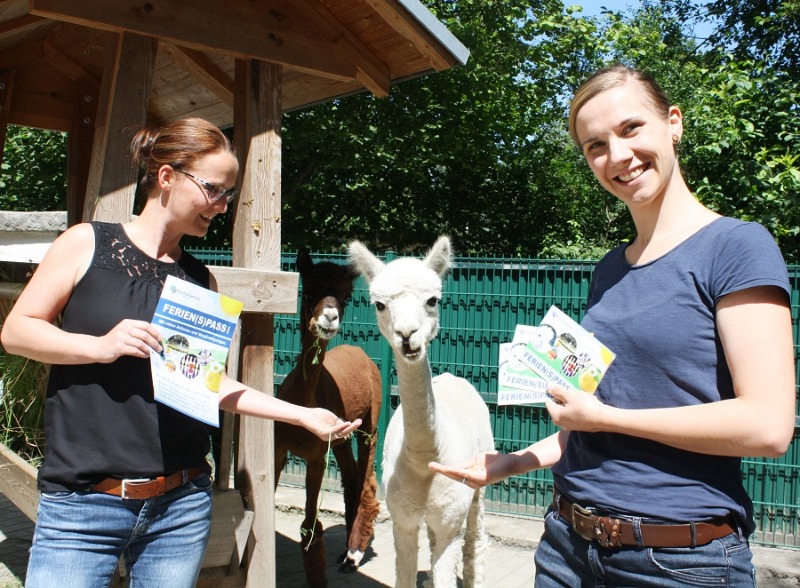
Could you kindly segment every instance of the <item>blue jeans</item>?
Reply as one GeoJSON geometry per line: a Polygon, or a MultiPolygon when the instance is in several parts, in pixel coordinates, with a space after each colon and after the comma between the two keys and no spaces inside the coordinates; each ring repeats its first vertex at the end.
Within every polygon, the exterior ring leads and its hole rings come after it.
{"type": "Polygon", "coordinates": [[[535,588],[568,587],[572,588],[673,587],[700,586],[755,587],[755,570],[751,562],[752,556],[747,539],[739,533],[734,533],[703,546],[680,548],[647,548],[625,547],[613,549],[603,548],[595,541],[588,541],[581,537],[551,508],[545,519],[545,531],[535,553],[535,588]]]}
{"type": "Polygon", "coordinates": [[[26,577],[26,588],[107,588],[119,560],[122,556],[128,576],[130,588],[168,587],[173,588],[194,588],[198,577],[209,537],[211,517],[211,479],[205,474],[161,496],[145,500],[131,500],[105,494],[82,491],[72,492],[42,493],[26,577]]]}

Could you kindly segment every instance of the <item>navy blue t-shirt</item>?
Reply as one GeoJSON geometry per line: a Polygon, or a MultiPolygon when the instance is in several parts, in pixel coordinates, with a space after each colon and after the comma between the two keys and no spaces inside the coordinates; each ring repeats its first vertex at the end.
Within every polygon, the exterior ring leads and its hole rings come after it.
{"type": "MultiPolygon", "coordinates": [[[[617,354],[596,393],[603,403],[626,409],[673,407],[713,402],[734,397],[732,381],[715,323],[716,305],[725,294],[757,286],[776,286],[790,294],[786,264],[772,236],[760,225],[723,217],[713,221],[660,258],[645,264],[632,266],[625,260],[626,243],[609,252],[596,266],[583,326],[617,354]]],[[[734,514],[749,532],[753,531],[752,504],[742,485],[740,458],[708,455],[682,450],[652,441],[620,434],[572,432],[561,460],[552,469],[556,486],[574,501],[613,515],[625,515],[673,521],[697,521],[734,514]]]]}

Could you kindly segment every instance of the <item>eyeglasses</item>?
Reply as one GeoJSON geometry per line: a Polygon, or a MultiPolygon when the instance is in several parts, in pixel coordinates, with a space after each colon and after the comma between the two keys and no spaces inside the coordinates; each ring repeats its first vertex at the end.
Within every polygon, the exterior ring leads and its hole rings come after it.
{"type": "Polygon", "coordinates": [[[211,203],[217,202],[224,197],[227,203],[233,202],[237,194],[237,190],[233,188],[226,190],[223,186],[219,186],[206,181],[182,170],[177,169],[175,170],[187,176],[196,182],[205,192],[208,199],[211,203]]]}

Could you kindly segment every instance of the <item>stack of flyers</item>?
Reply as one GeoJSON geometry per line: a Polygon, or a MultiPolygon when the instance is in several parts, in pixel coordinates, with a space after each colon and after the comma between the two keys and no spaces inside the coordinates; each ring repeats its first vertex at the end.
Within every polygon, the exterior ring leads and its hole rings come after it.
{"type": "Polygon", "coordinates": [[[547,384],[552,382],[567,389],[593,393],[616,355],[572,319],[553,305],[548,311],[539,326],[517,325],[512,343],[500,344],[498,383],[498,404],[542,404],[547,398],[547,384]]]}

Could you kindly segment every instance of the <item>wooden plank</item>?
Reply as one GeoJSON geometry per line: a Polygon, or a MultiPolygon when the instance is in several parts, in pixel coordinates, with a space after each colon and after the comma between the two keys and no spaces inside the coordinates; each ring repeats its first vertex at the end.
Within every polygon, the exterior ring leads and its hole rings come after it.
{"type": "Polygon", "coordinates": [[[171,43],[203,51],[220,52],[242,59],[256,59],[284,65],[315,75],[346,80],[356,79],[356,68],[331,41],[307,26],[288,26],[293,22],[300,22],[292,13],[292,1],[273,0],[266,9],[263,2],[238,2],[230,0],[221,2],[210,0],[187,3],[183,0],[152,0],[143,6],[136,0],[83,0],[79,2],[68,2],[64,0],[30,0],[31,14],[113,32],[131,32],[142,35],[150,35],[171,43]]]}
{"type": "Polygon", "coordinates": [[[218,283],[218,290],[228,296],[244,302],[244,312],[265,312],[274,314],[293,313],[297,312],[297,295],[299,280],[299,274],[292,272],[288,272],[261,270],[237,267],[208,266],[218,283]]]}
{"type": "Polygon", "coordinates": [[[32,521],[36,520],[39,498],[39,494],[36,483],[37,471],[34,467],[0,442],[0,491],[8,497],[15,505],[21,511],[32,521]]]}
{"type": "Polygon", "coordinates": [[[90,173],[84,210],[84,219],[98,220],[110,222],[128,222],[132,216],[138,170],[131,160],[128,151],[131,130],[144,126],[147,121],[147,103],[150,92],[157,42],[151,38],[124,33],[117,44],[112,66],[104,72],[104,82],[105,94],[101,93],[101,99],[107,103],[98,105],[98,125],[95,137],[93,151],[95,163],[90,173]],[[100,119],[100,113],[104,113],[105,119],[100,119]]]}
{"type": "Polygon", "coordinates": [[[213,514],[209,542],[202,566],[204,568],[228,567],[233,557],[237,557],[238,552],[236,543],[237,533],[249,534],[252,521],[252,517],[246,515],[241,496],[238,491],[221,491],[215,490],[213,494],[213,514]]]}

